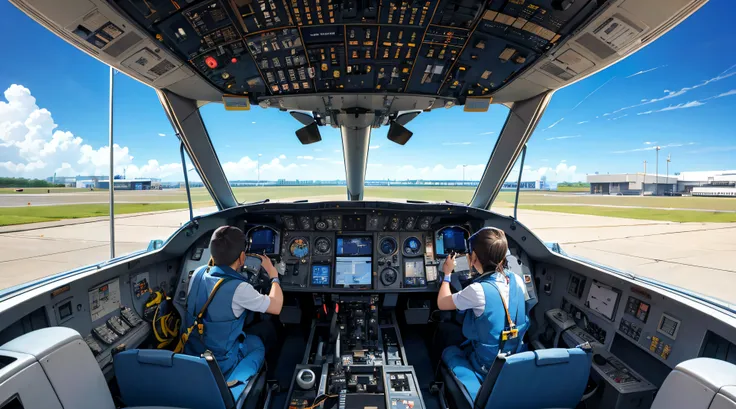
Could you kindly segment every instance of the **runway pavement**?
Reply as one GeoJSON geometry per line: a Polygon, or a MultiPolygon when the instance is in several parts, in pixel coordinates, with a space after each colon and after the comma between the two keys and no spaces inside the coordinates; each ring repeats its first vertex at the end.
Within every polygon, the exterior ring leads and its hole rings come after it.
{"type": "MultiPolygon", "coordinates": [[[[607,265],[666,282],[731,302],[736,302],[736,256],[736,223],[675,223],[523,210],[519,210],[519,220],[531,229],[541,240],[559,242],[565,251],[607,265]]],[[[109,259],[109,225],[105,218],[80,221],[47,223],[42,229],[27,225],[32,230],[10,229],[0,230],[0,289],[55,273],[109,259]]],[[[141,215],[116,216],[116,254],[120,255],[146,248],[150,239],[166,239],[188,219],[188,212],[184,210],[141,215]]],[[[203,208],[195,210],[200,214],[210,213],[214,208],[203,208]]],[[[510,214],[511,208],[493,209],[499,213],[510,214]]]]}

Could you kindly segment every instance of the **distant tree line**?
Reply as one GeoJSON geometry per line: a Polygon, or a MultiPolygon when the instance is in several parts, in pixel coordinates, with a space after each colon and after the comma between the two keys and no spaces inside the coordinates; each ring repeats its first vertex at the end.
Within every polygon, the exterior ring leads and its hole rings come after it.
{"type": "Polygon", "coordinates": [[[590,183],[584,182],[561,182],[556,185],[559,187],[584,187],[588,188],[590,187],[590,183]]]}
{"type": "Polygon", "coordinates": [[[64,187],[64,184],[55,184],[39,179],[14,178],[8,177],[0,177],[0,187],[13,188],[36,187],[64,187]]]}

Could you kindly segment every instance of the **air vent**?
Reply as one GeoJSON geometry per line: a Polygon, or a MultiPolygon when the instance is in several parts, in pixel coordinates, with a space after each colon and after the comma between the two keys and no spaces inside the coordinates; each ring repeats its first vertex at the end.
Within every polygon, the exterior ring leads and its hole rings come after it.
{"type": "Polygon", "coordinates": [[[164,60],[159,63],[148,71],[158,76],[161,76],[165,74],[174,68],[175,68],[175,65],[165,58],[164,60]]]}
{"type": "Polygon", "coordinates": [[[143,39],[136,33],[131,31],[123,36],[118,40],[111,44],[106,48],[104,50],[107,54],[115,58],[119,57],[123,53],[127,50],[135,45],[143,39]]]}
{"type": "Polygon", "coordinates": [[[558,78],[566,81],[572,79],[573,75],[562,68],[553,63],[548,61],[539,68],[553,75],[558,78]]]}

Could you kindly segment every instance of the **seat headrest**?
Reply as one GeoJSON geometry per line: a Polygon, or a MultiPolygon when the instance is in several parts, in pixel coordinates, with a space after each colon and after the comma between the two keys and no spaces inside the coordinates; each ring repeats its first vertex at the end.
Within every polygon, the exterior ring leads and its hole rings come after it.
{"type": "Polygon", "coordinates": [[[569,362],[570,358],[570,354],[567,349],[556,348],[550,349],[538,350],[534,352],[536,356],[535,361],[537,366],[541,366],[561,364],[569,362]]]}
{"type": "Polygon", "coordinates": [[[137,351],[137,361],[141,363],[161,366],[168,367],[172,367],[173,365],[174,352],[163,350],[142,349],[137,351]]]}

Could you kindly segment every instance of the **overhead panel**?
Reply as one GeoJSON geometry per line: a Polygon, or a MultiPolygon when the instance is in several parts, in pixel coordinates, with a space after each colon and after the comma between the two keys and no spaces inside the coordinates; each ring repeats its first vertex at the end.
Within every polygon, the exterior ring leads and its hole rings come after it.
{"type": "MultiPolygon", "coordinates": [[[[408,93],[456,98],[461,105],[467,97],[490,96],[581,25],[604,1],[586,0],[291,0],[110,0],[142,26],[159,42],[179,56],[223,93],[248,96],[254,104],[260,97],[322,93],[408,93]]],[[[579,56],[569,55],[561,67],[575,72],[587,63],[579,56]]],[[[135,67],[143,75],[150,78],[152,67],[135,67]]]]}

